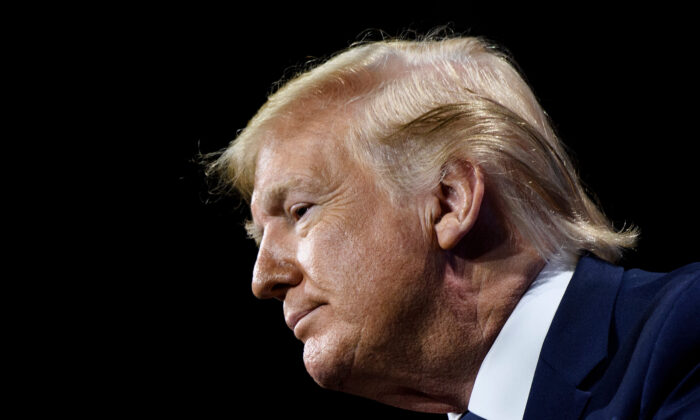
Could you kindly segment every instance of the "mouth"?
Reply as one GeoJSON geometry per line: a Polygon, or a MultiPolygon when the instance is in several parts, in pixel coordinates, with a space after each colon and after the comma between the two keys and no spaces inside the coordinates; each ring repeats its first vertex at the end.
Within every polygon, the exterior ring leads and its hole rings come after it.
{"type": "Polygon", "coordinates": [[[292,313],[290,316],[286,318],[286,323],[291,330],[296,333],[296,328],[300,321],[310,314],[323,305],[319,305],[309,309],[297,312],[292,313]]]}

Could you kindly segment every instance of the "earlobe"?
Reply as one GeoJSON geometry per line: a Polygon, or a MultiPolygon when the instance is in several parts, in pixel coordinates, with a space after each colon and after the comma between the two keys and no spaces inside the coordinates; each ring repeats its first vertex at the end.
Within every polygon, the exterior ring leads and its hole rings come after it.
{"type": "Polygon", "coordinates": [[[484,192],[484,184],[483,175],[480,168],[466,161],[461,160],[450,162],[445,169],[445,173],[437,192],[440,203],[441,211],[439,218],[436,218],[434,226],[439,245],[443,250],[453,249],[472,228],[478,218],[484,192]]]}

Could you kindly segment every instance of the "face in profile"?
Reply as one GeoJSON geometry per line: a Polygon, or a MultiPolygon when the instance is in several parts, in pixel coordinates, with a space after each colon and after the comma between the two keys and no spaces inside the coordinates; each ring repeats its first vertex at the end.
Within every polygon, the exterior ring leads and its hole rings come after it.
{"type": "Polygon", "coordinates": [[[311,376],[322,386],[375,398],[377,393],[387,392],[382,384],[376,389],[367,384],[406,380],[391,376],[421,376],[414,362],[430,351],[427,338],[439,308],[435,298],[438,289],[433,260],[435,246],[428,234],[427,219],[420,195],[396,205],[376,184],[373,174],[353,159],[333,134],[324,129],[328,124],[307,124],[300,131],[280,127],[267,137],[258,155],[251,209],[259,243],[259,252],[254,271],[253,291],[259,298],[276,298],[282,300],[285,319],[297,338],[304,342],[304,363],[311,376]]]}

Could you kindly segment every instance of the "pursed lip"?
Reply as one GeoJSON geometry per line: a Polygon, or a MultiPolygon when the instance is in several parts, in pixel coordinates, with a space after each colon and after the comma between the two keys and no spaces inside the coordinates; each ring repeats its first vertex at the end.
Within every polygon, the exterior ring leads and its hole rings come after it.
{"type": "Polygon", "coordinates": [[[316,309],[322,305],[318,305],[311,308],[304,310],[293,312],[287,316],[285,318],[286,323],[291,330],[294,331],[296,326],[303,318],[316,309]]]}

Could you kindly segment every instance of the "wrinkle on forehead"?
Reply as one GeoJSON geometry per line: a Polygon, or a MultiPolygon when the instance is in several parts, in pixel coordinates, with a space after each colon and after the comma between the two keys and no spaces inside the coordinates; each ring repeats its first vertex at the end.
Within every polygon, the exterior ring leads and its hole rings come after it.
{"type": "Polygon", "coordinates": [[[290,171],[297,172],[303,176],[310,173],[322,182],[329,182],[337,176],[342,163],[350,158],[346,144],[349,124],[347,115],[338,111],[336,107],[329,109],[316,109],[313,107],[293,113],[298,117],[289,116],[278,120],[273,127],[268,129],[256,156],[254,189],[259,189],[261,184],[268,183],[268,178],[290,171]],[[273,171],[270,165],[279,165],[280,161],[288,165],[277,171],[273,171]],[[290,143],[296,143],[296,147],[292,148],[286,147],[290,143]],[[286,153],[280,159],[279,153],[286,153]]]}
{"type": "MultiPolygon", "coordinates": [[[[344,137],[346,130],[338,130],[343,124],[335,121],[343,118],[331,112],[322,112],[312,119],[306,112],[308,124],[301,124],[303,119],[296,119],[288,124],[278,121],[274,129],[270,129],[260,141],[264,142],[259,149],[256,158],[254,186],[250,204],[255,219],[271,211],[279,211],[285,199],[290,192],[296,192],[321,194],[334,190],[349,176],[351,171],[358,171],[355,160],[350,156],[344,137]]],[[[256,232],[260,229],[249,229],[256,232]]]]}

